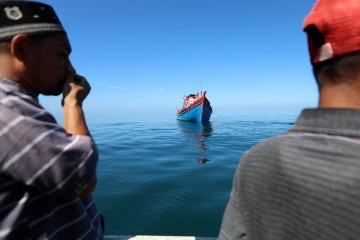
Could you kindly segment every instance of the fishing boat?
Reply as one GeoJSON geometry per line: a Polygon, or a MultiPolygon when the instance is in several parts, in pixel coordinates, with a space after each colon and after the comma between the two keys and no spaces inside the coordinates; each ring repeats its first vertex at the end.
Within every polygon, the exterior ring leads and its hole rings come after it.
{"type": "Polygon", "coordinates": [[[212,108],[209,101],[206,97],[206,91],[204,92],[197,93],[195,94],[191,94],[184,97],[183,107],[182,108],[177,110],[177,119],[183,121],[204,122],[209,121],[210,118],[212,113],[212,108]]]}

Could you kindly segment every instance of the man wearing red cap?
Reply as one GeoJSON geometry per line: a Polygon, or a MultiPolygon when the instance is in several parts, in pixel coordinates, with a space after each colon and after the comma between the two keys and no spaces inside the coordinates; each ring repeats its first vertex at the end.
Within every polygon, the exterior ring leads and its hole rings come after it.
{"type": "Polygon", "coordinates": [[[318,0],[304,22],[304,30],[307,34],[310,55],[314,73],[319,89],[319,104],[317,109],[304,109],[289,133],[276,136],[260,143],[245,153],[235,175],[231,197],[225,212],[219,236],[220,240],[249,239],[264,239],[283,240],[306,239],[327,240],[360,239],[360,42],[360,0],[318,0]]]}
{"type": "Polygon", "coordinates": [[[96,183],[96,167],[98,159],[97,148],[87,128],[82,107],[83,102],[90,90],[90,86],[86,79],[77,75],[69,59],[71,47],[65,31],[51,6],[31,1],[0,1],[0,171],[0,239],[87,239],[91,240],[103,238],[100,216],[91,195],[96,183]],[[63,94],[64,127],[58,125],[52,115],[41,106],[38,99],[38,94],[51,95],[63,94]]]}

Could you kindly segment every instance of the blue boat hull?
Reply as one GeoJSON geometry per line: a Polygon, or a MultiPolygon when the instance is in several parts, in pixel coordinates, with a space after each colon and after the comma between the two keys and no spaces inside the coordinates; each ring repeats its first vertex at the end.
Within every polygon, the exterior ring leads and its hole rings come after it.
{"type": "Polygon", "coordinates": [[[202,101],[187,109],[183,110],[177,114],[177,119],[183,121],[204,122],[209,121],[212,113],[212,109],[209,102],[208,102],[206,98],[202,101]]]}

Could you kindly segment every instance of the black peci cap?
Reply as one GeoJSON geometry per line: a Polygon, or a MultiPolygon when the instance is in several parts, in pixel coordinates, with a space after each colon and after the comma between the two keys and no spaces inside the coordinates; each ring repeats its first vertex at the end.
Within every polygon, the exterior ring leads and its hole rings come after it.
{"type": "Polygon", "coordinates": [[[8,0],[2,1],[0,0],[0,42],[10,39],[16,35],[20,34],[35,35],[45,34],[62,33],[66,33],[61,23],[52,7],[48,5],[42,3],[29,1],[6,1],[8,0]]]}

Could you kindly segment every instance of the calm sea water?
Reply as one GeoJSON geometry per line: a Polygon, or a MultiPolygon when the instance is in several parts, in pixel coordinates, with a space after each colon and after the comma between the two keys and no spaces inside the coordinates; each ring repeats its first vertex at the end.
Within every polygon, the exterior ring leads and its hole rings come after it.
{"type": "Polygon", "coordinates": [[[137,234],[146,235],[186,235],[210,237],[218,235],[222,217],[231,189],[233,175],[243,153],[255,144],[266,138],[288,130],[294,122],[300,110],[281,110],[277,109],[264,111],[258,110],[225,111],[214,112],[209,123],[190,123],[177,121],[174,112],[141,115],[133,114],[94,118],[88,120],[89,127],[99,147],[100,155],[98,170],[98,184],[93,196],[100,211],[106,219],[106,234],[133,235],[137,234]]]}

